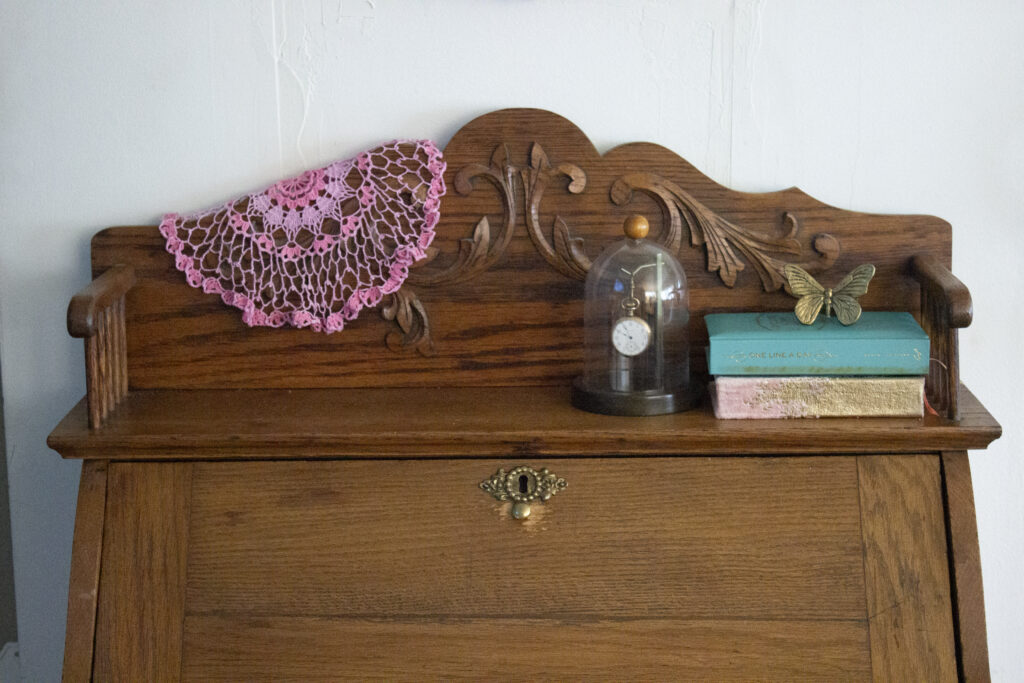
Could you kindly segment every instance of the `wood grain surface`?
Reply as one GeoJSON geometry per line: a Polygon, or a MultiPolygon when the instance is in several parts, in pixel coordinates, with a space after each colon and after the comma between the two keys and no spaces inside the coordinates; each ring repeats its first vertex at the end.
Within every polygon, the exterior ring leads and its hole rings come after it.
{"type": "Polygon", "coordinates": [[[67,312],[67,328],[72,337],[91,337],[99,332],[100,317],[109,307],[122,300],[136,282],[136,275],[133,268],[126,264],[119,264],[111,267],[101,274],[70,300],[67,312]]]}
{"type": "Polygon", "coordinates": [[[111,463],[94,671],[99,680],[158,680],[226,678],[496,678],[517,660],[525,678],[865,678],[869,671],[876,680],[950,680],[957,675],[938,456],[640,458],[271,462],[111,463]],[[497,469],[520,464],[550,468],[570,485],[522,522],[477,486],[497,469]]]}
{"type": "Polygon", "coordinates": [[[960,380],[958,342],[958,329],[969,326],[973,316],[973,306],[969,290],[933,255],[921,254],[911,259],[911,271],[921,284],[920,321],[923,328],[928,334],[931,342],[930,354],[933,359],[942,359],[942,362],[932,362],[926,384],[927,398],[933,409],[940,414],[955,419],[959,416],[959,389],[960,380]]]}
{"type": "Polygon", "coordinates": [[[66,457],[85,458],[73,560],[65,678],[106,680],[343,679],[766,679],[985,680],[988,676],[981,583],[966,449],[985,448],[1002,428],[959,381],[955,328],[970,322],[970,294],[950,273],[951,229],[938,217],[866,215],[825,205],[795,188],[759,195],[722,188],[671,151],[649,143],[624,144],[601,155],[574,124],[548,111],[518,109],[490,113],[466,124],[445,147],[447,186],[431,260],[415,268],[401,290],[336,333],[245,327],[238,311],[185,284],[155,226],[110,228],[93,237],[91,266],[98,277],[68,309],[71,332],[86,336],[91,406],[83,399],[54,430],[47,443],[66,457]],[[624,217],[638,212],[650,219],[650,236],[676,252],[687,272],[692,315],[688,346],[699,382],[704,380],[705,313],[793,309],[778,273],[786,263],[800,263],[827,287],[858,264],[873,263],[878,271],[861,303],[867,310],[911,310],[929,329],[937,362],[928,390],[941,414],[918,418],[716,421],[707,405],[686,413],[638,419],[588,414],[569,406],[569,384],[582,365],[582,280],[590,261],[620,236],[624,217]],[[497,470],[521,464],[549,468],[570,484],[521,523],[477,486],[497,470]]]}
{"type": "Polygon", "coordinates": [[[867,680],[871,674],[866,638],[861,623],[840,621],[601,620],[590,623],[561,623],[548,620],[449,619],[427,623],[413,621],[306,617],[234,618],[200,616],[186,618],[184,680],[367,681],[475,681],[780,680],[867,680]]]}
{"type": "Polygon", "coordinates": [[[522,460],[252,463],[196,463],[194,467],[183,661],[183,678],[364,679],[643,679],[788,677],[863,678],[870,672],[855,458],[705,458],[530,461],[567,479],[570,485],[522,522],[512,519],[508,508],[477,487],[498,468],[522,464],[522,460]]]}
{"type": "Polygon", "coordinates": [[[67,682],[86,681],[90,679],[93,666],[93,656],[105,516],[104,512],[107,493],[107,473],[108,465],[106,461],[87,460],[83,462],[79,486],[68,598],[68,610],[63,668],[63,680],[67,682]]]}
{"type": "Polygon", "coordinates": [[[192,465],[187,463],[114,463],[109,466],[103,558],[100,580],[100,604],[98,612],[93,678],[102,681],[154,681],[177,680],[180,675],[192,465]]]}
{"type": "Polygon", "coordinates": [[[405,616],[588,619],[599,617],[638,617],[856,620],[863,617],[863,587],[856,466],[853,458],[609,459],[542,461],[513,459],[474,461],[195,463],[187,600],[189,614],[207,614],[401,617],[405,616]],[[521,522],[477,486],[500,468],[521,464],[549,468],[569,486],[521,522]]]}
{"type": "Polygon", "coordinates": [[[66,457],[147,458],[275,458],[358,457],[490,457],[513,453],[548,455],[630,455],[885,452],[983,448],[1001,433],[1001,427],[965,388],[963,392],[961,421],[954,422],[941,417],[784,420],[716,420],[708,405],[687,413],[641,418],[595,415],[570,407],[568,387],[413,388],[409,389],[136,391],[131,393],[101,431],[89,432],[84,406],[74,409],[50,435],[48,445],[66,457]]]}
{"type": "Polygon", "coordinates": [[[865,456],[858,459],[864,546],[864,563],[874,679],[881,681],[952,681],[957,679],[957,670],[939,459],[936,455],[914,456],[865,456]]]}
{"type": "Polygon", "coordinates": [[[696,368],[703,368],[704,313],[733,310],[791,310],[794,300],[765,279],[785,262],[800,262],[829,284],[860,263],[873,263],[878,271],[862,303],[867,310],[919,310],[919,285],[908,270],[911,257],[924,254],[949,267],[951,246],[950,225],[935,217],[872,215],[832,208],[795,189],[763,194],[742,193],[720,186],[671,151],[648,142],[622,145],[601,156],[579,128],[560,116],[540,110],[518,109],[493,112],[467,123],[446,146],[448,192],[442,203],[434,261],[415,269],[401,292],[422,306],[408,309],[412,318],[425,314],[436,354],[427,361],[417,353],[392,351],[385,338],[405,331],[368,310],[338,334],[328,336],[310,331],[245,327],[237,310],[185,284],[154,225],[103,230],[92,240],[93,271],[98,275],[116,264],[131,264],[139,280],[127,296],[127,342],[131,388],[309,388],[373,386],[459,386],[568,384],[582,366],[582,283],[557,249],[591,260],[621,236],[624,217],[639,212],[650,218],[652,239],[669,240],[687,272],[692,316],[690,338],[696,368]],[[464,245],[475,244],[475,256],[462,268],[457,258],[464,245]],[[483,239],[481,219],[489,226],[483,239]]]}
{"type": "Polygon", "coordinates": [[[989,670],[983,584],[978,542],[973,491],[968,455],[964,450],[942,453],[942,469],[946,498],[947,526],[952,582],[959,671],[962,680],[984,682],[991,679],[989,670]]]}

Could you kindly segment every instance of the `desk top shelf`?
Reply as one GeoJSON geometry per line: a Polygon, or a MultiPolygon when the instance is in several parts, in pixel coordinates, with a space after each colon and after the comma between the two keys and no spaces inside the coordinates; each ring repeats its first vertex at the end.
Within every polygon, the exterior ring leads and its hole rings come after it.
{"type": "Polygon", "coordinates": [[[805,453],[931,452],[983,448],[1000,435],[1001,427],[970,392],[962,388],[962,416],[958,422],[935,416],[920,418],[847,418],[780,420],[717,420],[707,405],[690,412],[646,418],[611,417],[583,412],[570,406],[568,387],[496,387],[486,388],[330,389],[280,390],[153,390],[131,392],[100,431],[89,431],[84,399],[50,435],[49,445],[64,456],[80,458],[143,459],[292,458],[560,456],[805,453]]]}

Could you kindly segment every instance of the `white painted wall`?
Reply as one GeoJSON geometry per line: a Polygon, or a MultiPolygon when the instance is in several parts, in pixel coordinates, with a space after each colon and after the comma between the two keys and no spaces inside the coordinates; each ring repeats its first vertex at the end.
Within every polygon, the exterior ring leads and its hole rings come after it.
{"type": "Polygon", "coordinates": [[[1011,400],[1022,373],[1019,334],[1024,198],[1024,2],[753,0],[674,2],[670,0],[239,0],[163,2],[8,0],[0,5],[0,325],[22,671],[27,681],[59,680],[78,467],[45,448],[44,437],[84,390],[81,344],[63,330],[66,300],[88,280],[88,238],[112,223],[154,223],[163,210],[195,210],[395,136],[432,136],[443,145],[460,125],[479,113],[510,105],[549,108],[575,121],[603,150],[625,141],[650,140],[675,150],[722,183],[752,192],[797,185],[823,201],[854,210],[933,213],[954,223],[954,269],[974,292],[976,323],[962,334],[963,378],[1003,423],[1006,434],[987,451],[972,455],[993,673],[1000,680],[1024,680],[1021,615],[1024,611],[1024,463],[1013,455],[1024,447],[1011,400]]]}

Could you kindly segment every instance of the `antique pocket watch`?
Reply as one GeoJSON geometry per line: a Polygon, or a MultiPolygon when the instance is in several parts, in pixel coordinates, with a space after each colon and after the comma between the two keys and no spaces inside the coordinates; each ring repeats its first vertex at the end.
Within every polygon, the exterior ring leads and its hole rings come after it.
{"type": "Polygon", "coordinates": [[[649,230],[648,221],[643,216],[631,216],[624,224],[625,239],[608,247],[591,266],[585,283],[584,336],[584,373],[573,382],[572,403],[576,407],[593,412],[620,415],[653,415],[681,411],[694,406],[701,392],[690,382],[688,332],[689,313],[685,273],[677,260],[668,250],[645,238],[649,230]]]}

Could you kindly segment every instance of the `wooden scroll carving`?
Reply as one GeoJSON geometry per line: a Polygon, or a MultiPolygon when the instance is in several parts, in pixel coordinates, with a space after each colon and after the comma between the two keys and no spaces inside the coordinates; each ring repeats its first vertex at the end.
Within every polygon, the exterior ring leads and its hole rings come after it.
{"type": "MultiPolygon", "coordinates": [[[[759,275],[764,291],[771,292],[779,289],[787,283],[782,270],[790,261],[770,256],[774,252],[800,256],[801,248],[797,236],[801,226],[796,214],[788,211],[782,215],[788,227],[784,233],[777,236],[763,235],[741,227],[712,212],[675,184],[654,174],[646,173],[633,173],[615,180],[611,190],[611,200],[620,205],[628,203],[634,190],[639,190],[659,198],[670,218],[659,240],[671,251],[680,251],[682,239],[682,224],[686,225],[693,247],[705,246],[708,272],[717,272],[722,282],[728,287],[734,287],[738,273],[746,267],[738,254],[745,256],[759,275]]],[[[796,262],[799,266],[816,271],[825,270],[834,263],[840,252],[839,240],[828,234],[814,235],[812,246],[821,258],[806,262],[796,262]]]]}
{"type": "MultiPolygon", "coordinates": [[[[503,256],[515,233],[521,197],[527,234],[537,251],[552,268],[568,278],[583,281],[591,265],[582,238],[574,237],[565,219],[555,214],[549,238],[541,222],[541,203],[548,185],[560,175],[568,179],[565,191],[576,196],[583,192],[588,182],[583,168],[570,162],[553,162],[540,143],[532,142],[526,165],[518,165],[510,158],[509,145],[504,143],[495,146],[488,165],[473,163],[457,170],[453,185],[458,195],[467,196],[474,191],[476,178],[483,178],[498,191],[503,207],[503,222],[494,233],[487,215],[479,219],[471,237],[460,240],[457,253],[447,267],[432,270],[428,265],[438,253],[434,249],[427,264],[420,264],[409,276],[409,284],[428,288],[465,282],[484,272],[503,256]]],[[[645,193],[660,203],[666,222],[654,239],[676,254],[682,250],[684,225],[693,247],[705,247],[708,272],[717,273],[724,286],[733,287],[747,260],[753,266],[766,292],[773,292],[787,285],[782,270],[790,262],[812,272],[828,269],[840,254],[840,242],[829,233],[816,234],[810,243],[818,258],[801,262],[778,255],[801,256],[801,245],[797,237],[802,225],[795,212],[783,212],[783,225],[779,235],[766,235],[740,226],[715,213],[678,185],[655,173],[639,171],[619,176],[610,187],[609,200],[620,207],[631,202],[635,191],[645,193]]],[[[386,342],[392,350],[416,350],[427,356],[434,352],[425,308],[413,291],[406,287],[392,296],[382,309],[382,317],[399,325],[402,334],[392,333],[386,342]]]]}
{"type": "Polygon", "coordinates": [[[477,223],[472,238],[460,240],[459,251],[453,263],[445,269],[432,272],[418,269],[411,272],[408,281],[415,285],[437,286],[462,282],[472,278],[487,269],[502,256],[512,237],[517,218],[515,167],[507,160],[508,152],[504,146],[498,146],[492,155],[490,165],[474,164],[460,169],[455,176],[454,187],[457,194],[468,195],[473,191],[473,180],[477,177],[484,177],[497,189],[503,198],[504,221],[497,235],[492,239],[490,224],[486,216],[477,223]]]}
{"type": "Polygon", "coordinates": [[[435,349],[430,334],[429,323],[425,309],[413,290],[405,285],[387,298],[381,308],[381,316],[388,321],[394,321],[402,332],[392,332],[387,335],[386,342],[389,348],[394,351],[416,350],[425,356],[434,355],[435,349]]]}

